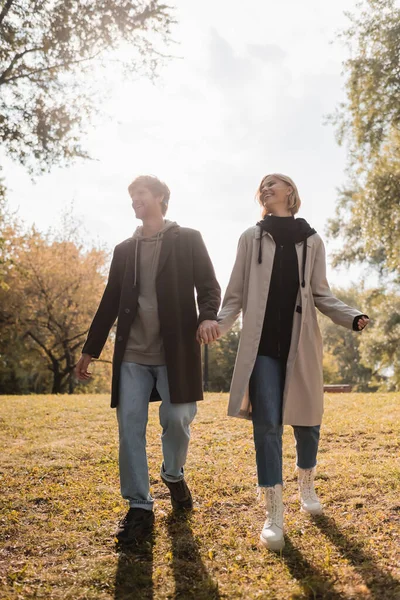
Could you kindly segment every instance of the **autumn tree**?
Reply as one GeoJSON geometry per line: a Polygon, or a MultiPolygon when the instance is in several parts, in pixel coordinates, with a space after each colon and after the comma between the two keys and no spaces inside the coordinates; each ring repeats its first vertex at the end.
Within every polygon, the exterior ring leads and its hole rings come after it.
{"type": "Polygon", "coordinates": [[[329,222],[329,233],[331,237],[343,240],[343,246],[335,255],[333,264],[349,264],[355,261],[365,262],[377,269],[383,277],[392,282],[400,282],[400,66],[400,9],[395,0],[364,0],[357,4],[357,14],[349,14],[350,26],[341,35],[348,46],[350,57],[344,64],[346,79],[346,101],[339,107],[333,120],[337,128],[339,142],[347,144],[349,151],[349,182],[341,191],[335,217],[329,222]]]}
{"type": "Polygon", "coordinates": [[[380,389],[386,391],[400,391],[400,293],[381,288],[369,291],[366,295],[366,301],[368,312],[372,319],[373,327],[365,331],[361,337],[360,344],[360,351],[363,363],[373,372],[380,389]]]}
{"type": "MultiPolygon", "coordinates": [[[[318,312],[318,317],[323,341],[324,353],[323,361],[324,373],[324,383],[344,383],[353,385],[354,391],[370,391],[377,388],[377,382],[373,370],[364,364],[361,349],[362,338],[366,333],[361,334],[338,326],[325,316],[318,312]]],[[[364,307],[363,310],[367,310],[366,294],[354,287],[347,289],[334,289],[334,294],[341,300],[350,306],[359,307],[364,307]]],[[[375,324],[371,323],[371,330],[375,324]]]]}
{"type": "Polygon", "coordinates": [[[208,356],[208,375],[209,391],[220,392],[228,392],[230,387],[240,335],[240,326],[238,321],[226,335],[222,337],[215,342],[209,345],[208,356]]]}
{"type": "MultiPolygon", "coordinates": [[[[31,391],[72,392],[75,385],[73,370],[78,358],[91,321],[104,288],[105,281],[107,256],[102,249],[86,249],[70,236],[49,233],[45,235],[33,229],[28,233],[14,238],[12,256],[7,266],[4,279],[5,285],[0,291],[0,325],[1,329],[0,364],[4,386],[12,384],[14,380],[19,382],[20,389],[31,391]]],[[[110,358],[110,346],[101,358],[110,358]]]]}
{"type": "Polygon", "coordinates": [[[82,2],[67,0],[4,0],[0,5],[0,141],[8,155],[31,170],[47,170],[56,163],[68,164],[73,158],[88,156],[80,142],[83,133],[87,128],[106,87],[106,67],[120,68],[121,76],[133,78],[139,73],[149,75],[153,74],[162,57],[160,49],[169,38],[172,20],[171,9],[157,0],[89,0],[82,2]]]}

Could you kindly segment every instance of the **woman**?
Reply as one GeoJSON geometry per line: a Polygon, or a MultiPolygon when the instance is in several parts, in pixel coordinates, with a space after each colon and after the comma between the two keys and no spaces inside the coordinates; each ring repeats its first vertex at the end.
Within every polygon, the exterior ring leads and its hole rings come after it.
{"type": "Polygon", "coordinates": [[[325,252],[322,240],[304,219],[294,219],[301,202],[296,186],[288,176],[274,174],[263,177],[256,195],[262,208],[263,220],[244,232],[239,241],[237,256],[218,320],[222,336],[231,327],[242,310],[243,322],[239,348],[231,388],[228,415],[252,419],[255,446],[259,488],[265,499],[267,519],[261,532],[260,541],[271,550],[281,550],[284,546],[282,486],[282,442],[283,424],[293,425],[296,442],[297,464],[301,509],[312,514],[322,513],[322,507],[313,488],[323,406],[322,341],[317,321],[316,307],[336,324],[355,330],[362,330],[368,324],[368,317],[334,297],[327,282],[325,252]]]}

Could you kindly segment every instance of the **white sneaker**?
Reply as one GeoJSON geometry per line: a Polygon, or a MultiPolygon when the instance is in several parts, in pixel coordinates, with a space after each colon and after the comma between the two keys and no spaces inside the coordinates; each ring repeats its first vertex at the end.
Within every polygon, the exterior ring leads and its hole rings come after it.
{"type": "Polygon", "coordinates": [[[323,514],[323,508],[316,494],[314,487],[315,468],[311,469],[302,469],[298,468],[298,477],[299,491],[301,507],[301,511],[314,515],[323,514]]]}
{"type": "Polygon", "coordinates": [[[282,497],[282,485],[277,484],[273,487],[266,487],[260,488],[260,492],[264,496],[266,508],[266,514],[267,518],[264,524],[260,537],[260,541],[264,546],[273,551],[279,551],[283,549],[285,544],[284,540],[283,519],[283,515],[284,511],[282,497]]]}

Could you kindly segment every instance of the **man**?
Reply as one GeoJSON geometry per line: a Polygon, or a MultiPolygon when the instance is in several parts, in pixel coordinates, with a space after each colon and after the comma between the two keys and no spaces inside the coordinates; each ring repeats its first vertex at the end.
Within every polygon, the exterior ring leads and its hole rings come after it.
{"type": "Polygon", "coordinates": [[[181,227],[176,223],[164,219],[168,207],[170,192],[167,186],[154,176],[139,176],[128,187],[136,217],[144,223],[131,237],[115,247],[108,282],[76,368],[77,377],[82,380],[90,378],[88,367],[93,358],[98,358],[116,318],[118,317],[114,351],[111,406],[116,407],[119,432],[119,465],[122,496],[129,501],[129,510],[116,532],[119,543],[131,543],[142,539],[151,532],[154,523],[153,500],[150,494],[146,444],[146,430],[149,398],[161,399],[159,413],[162,435],[163,463],[161,467],[161,479],[169,489],[173,509],[192,509],[192,496],[184,478],[183,466],[186,460],[190,436],[190,425],[196,415],[196,402],[202,398],[201,349],[196,337],[205,344],[214,341],[219,334],[216,318],[220,303],[220,290],[207,250],[198,231],[181,227]],[[195,300],[195,289],[197,294],[198,315],[195,300]]]}

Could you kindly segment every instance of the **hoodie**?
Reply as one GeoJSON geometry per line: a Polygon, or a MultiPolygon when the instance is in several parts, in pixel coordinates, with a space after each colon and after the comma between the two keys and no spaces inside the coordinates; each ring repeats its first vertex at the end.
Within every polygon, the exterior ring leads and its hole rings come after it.
{"type": "Polygon", "coordinates": [[[170,229],[178,226],[176,222],[165,220],[164,228],[154,235],[149,237],[143,237],[143,227],[138,227],[132,237],[136,241],[135,252],[135,285],[139,286],[139,291],[137,312],[131,327],[123,360],[127,362],[133,362],[146,365],[165,365],[165,355],[161,336],[156,289],[156,279],[160,254],[163,235],[170,229]]]}
{"type": "MultiPolygon", "coordinates": [[[[295,307],[300,283],[305,287],[305,269],[307,257],[307,238],[317,232],[303,219],[296,219],[292,217],[279,217],[268,215],[261,221],[257,225],[272,236],[275,242],[276,246],[269,290],[261,337],[257,354],[282,359],[286,361],[289,353],[295,307]],[[302,266],[301,270],[302,276],[300,282],[297,256],[295,244],[303,242],[302,266]]],[[[262,263],[262,235],[260,241],[258,263],[262,263]]]]}

